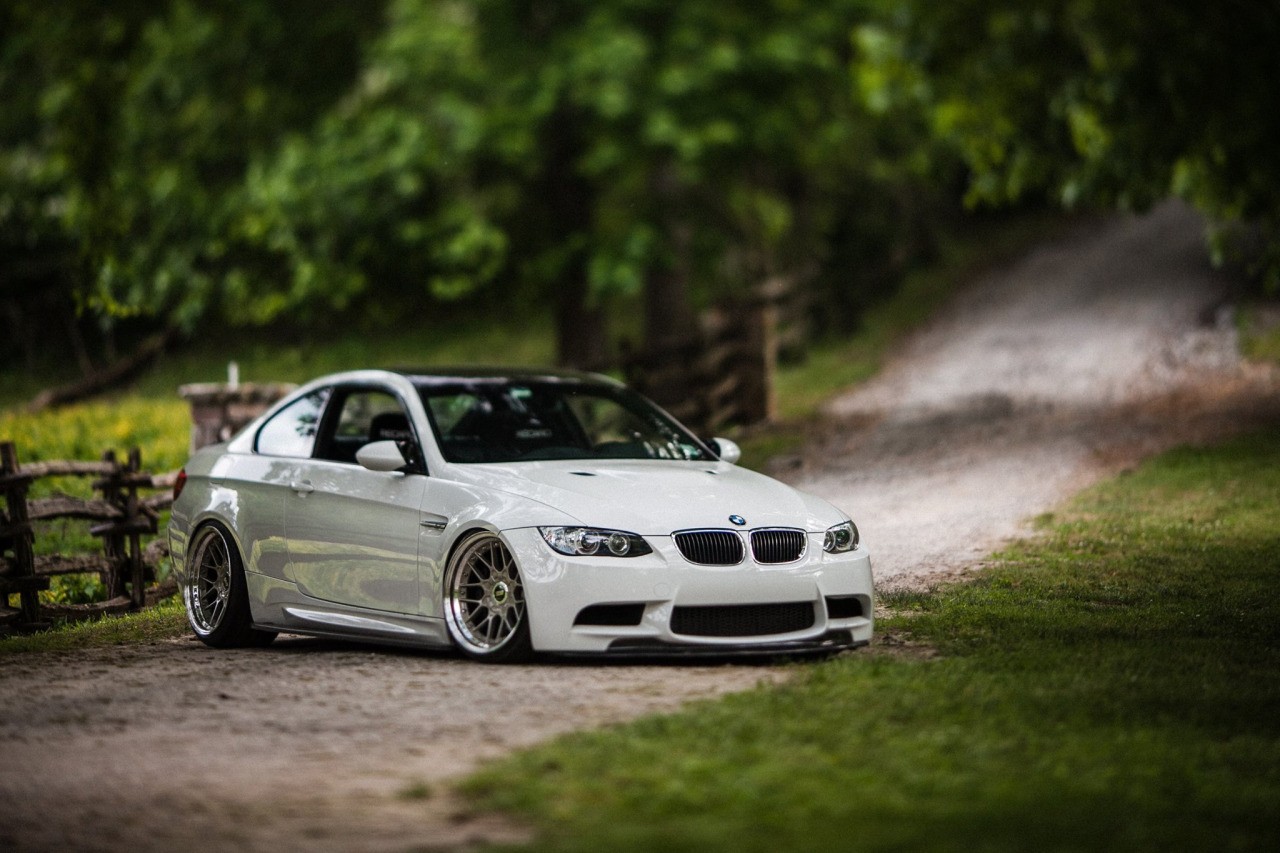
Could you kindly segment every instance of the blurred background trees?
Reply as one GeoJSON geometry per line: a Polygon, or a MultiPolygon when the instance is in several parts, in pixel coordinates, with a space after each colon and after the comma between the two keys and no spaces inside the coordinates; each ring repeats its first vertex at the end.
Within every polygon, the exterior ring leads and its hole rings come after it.
{"type": "MultiPolygon", "coordinates": [[[[120,323],[148,326],[178,325],[189,331],[206,315],[219,312],[232,322],[259,318],[235,299],[228,274],[243,263],[236,253],[253,250],[236,236],[246,202],[246,170],[255,158],[276,147],[289,131],[311,125],[356,78],[364,39],[380,27],[375,4],[314,3],[303,0],[227,0],[164,3],[81,0],[53,3],[19,0],[0,5],[0,223],[0,287],[10,335],[5,349],[34,362],[38,349],[65,339],[86,367],[93,358],[114,359],[114,330],[120,323]]],[[[279,271],[259,270],[264,282],[279,271]]]]}
{"type": "Polygon", "coordinates": [[[936,136],[960,153],[969,171],[966,198],[970,204],[1000,205],[1031,197],[1071,206],[1090,204],[1141,210],[1173,194],[1185,198],[1205,213],[1214,227],[1214,253],[1241,251],[1257,277],[1274,291],[1280,280],[1280,6],[1270,0],[1171,3],[1160,0],[953,0],[945,3],[907,0],[886,5],[886,14],[863,30],[863,79],[872,84],[871,101],[883,109],[915,104],[936,136]]]}
{"type": "Polygon", "coordinates": [[[176,329],[189,336],[259,326],[299,335],[457,316],[458,310],[553,312],[561,362],[597,365],[609,361],[618,334],[638,335],[651,346],[688,331],[700,306],[747,297],[765,282],[784,282],[808,295],[819,332],[844,331],[950,228],[963,227],[962,206],[1037,204],[1144,206],[1173,193],[1197,203],[1229,235],[1248,235],[1258,275],[1278,281],[1280,13],[1263,0],[1235,0],[1225,6],[1084,0],[992,0],[672,3],[655,0],[390,0],[356,4],[315,0],[69,0],[55,4],[6,0],[0,20],[0,357],[75,363],[84,371],[118,358],[117,331],[176,329]]]}

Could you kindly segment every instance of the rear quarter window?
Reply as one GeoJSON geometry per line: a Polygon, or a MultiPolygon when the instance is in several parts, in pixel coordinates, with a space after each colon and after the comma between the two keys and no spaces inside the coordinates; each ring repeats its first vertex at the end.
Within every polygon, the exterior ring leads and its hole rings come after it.
{"type": "Polygon", "coordinates": [[[290,404],[271,417],[259,430],[254,449],[261,454],[286,457],[307,458],[311,456],[323,411],[331,390],[326,388],[309,393],[290,404]]]}

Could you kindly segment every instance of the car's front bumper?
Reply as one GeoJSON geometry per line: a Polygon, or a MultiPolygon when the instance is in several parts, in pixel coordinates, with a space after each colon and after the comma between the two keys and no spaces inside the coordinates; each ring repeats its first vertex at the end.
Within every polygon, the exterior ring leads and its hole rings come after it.
{"type": "Polygon", "coordinates": [[[760,565],[748,560],[736,566],[698,566],[685,560],[670,537],[645,537],[655,552],[637,558],[564,557],[551,550],[533,527],[504,531],[503,535],[516,558],[523,576],[533,648],[541,652],[643,656],[694,653],[714,655],[824,653],[866,644],[872,638],[874,595],[870,560],[865,548],[838,555],[822,551],[822,533],[811,534],[808,550],[799,562],[782,565],[760,565]],[[637,616],[618,620],[632,624],[583,624],[583,611],[603,605],[620,605],[617,611],[637,616]],[[690,620],[709,627],[689,628],[690,620]]]}

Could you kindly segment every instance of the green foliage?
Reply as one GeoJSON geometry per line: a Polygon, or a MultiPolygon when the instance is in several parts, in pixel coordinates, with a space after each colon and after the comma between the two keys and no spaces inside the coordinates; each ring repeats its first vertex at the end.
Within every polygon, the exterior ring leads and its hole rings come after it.
{"type": "MultiPolygon", "coordinates": [[[[424,288],[447,299],[496,282],[550,297],[580,285],[586,302],[639,293],[653,274],[674,269],[704,297],[736,293],[766,277],[807,268],[835,237],[836,219],[856,190],[881,179],[880,135],[863,114],[848,86],[849,32],[864,13],[856,0],[810,8],[787,2],[665,5],[643,0],[535,5],[447,0],[401,0],[391,6],[387,28],[370,49],[360,84],[312,133],[291,139],[275,156],[259,162],[251,174],[249,207],[242,224],[247,237],[275,254],[295,278],[291,299],[306,289],[297,279],[313,276],[345,294],[369,286],[410,296],[424,288]]],[[[259,285],[246,276],[245,293],[259,285]]]]}
{"type": "Polygon", "coordinates": [[[539,3],[486,0],[247,0],[116,2],[12,0],[0,10],[0,322],[0,356],[92,366],[138,332],[175,325],[193,334],[210,326],[293,327],[311,335],[459,301],[515,313],[531,303],[555,304],[560,354],[601,357],[608,315],[624,322],[646,293],[646,332],[687,324],[689,306],[738,297],[762,281],[790,278],[819,298],[821,331],[847,331],[918,262],[933,255],[966,165],[970,203],[1011,204],[1027,199],[1141,208],[1173,192],[1191,199],[1216,220],[1215,254],[1248,250],[1258,270],[1280,283],[1278,123],[1271,86],[1280,75],[1280,20],[1262,0],[1246,0],[1217,15],[1183,4],[1053,0],[745,2],[674,4],[645,0],[539,3]]]}
{"type": "Polygon", "coordinates": [[[570,736],[489,766],[464,787],[486,807],[526,815],[543,830],[534,850],[1057,850],[1272,849],[1279,840],[1280,763],[1280,601],[1275,594],[1274,557],[1280,545],[1280,432],[1273,430],[1216,449],[1178,451],[1087,494],[1051,521],[1043,538],[1015,548],[978,581],[929,593],[889,596],[883,603],[902,614],[882,621],[878,630],[942,654],[931,656],[874,649],[798,669],[789,683],[694,705],[682,713],[570,736]]]}
{"type": "Polygon", "coordinates": [[[188,327],[236,295],[227,288],[229,272],[241,264],[230,236],[241,204],[246,169],[255,151],[274,147],[283,133],[309,124],[354,75],[360,40],[378,18],[376,4],[261,0],[202,3],[180,0],[102,4],[85,0],[54,4],[16,0],[0,12],[0,99],[6,104],[0,122],[0,249],[5,257],[0,295],[11,304],[9,319],[15,328],[53,306],[64,316],[72,304],[93,314],[107,327],[140,315],[188,327]]]}
{"type": "MultiPolygon", "coordinates": [[[[40,601],[55,604],[83,604],[101,601],[106,598],[105,586],[97,575],[85,573],[52,577],[50,589],[40,593],[40,601]]],[[[66,550],[61,550],[60,553],[71,553],[66,550]]]]}
{"type": "MultiPolygon", "coordinates": [[[[850,32],[867,17],[866,0],[807,5],[784,1],[673,5],[644,0],[535,4],[469,0],[394,0],[381,4],[173,1],[62,6],[20,1],[5,8],[0,66],[0,243],[13,291],[8,323],[29,350],[40,343],[19,333],[38,312],[86,312],[107,328],[175,323],[190,331],[211,318],[236,326],[289,322],[307,330],[324,329],[335,315],[358,319],[494,290],[509,302],[554,301],[566,317],[642,292],[658,276],[674,282],[696,302],[732,296],[772,276],[813,277],[826,257],[836,259],[833,290],[884,288],[884,275],[850,279],[844,265],[875,266],[904,253],[892,231],[898,219],[923,220],[936,195],[926,184],[940,158],[918,156],[914,120],[870,122],[849,84],[850,32]]],[[[559,326],[562,339],[589,332],[567,323],[559,326]]]]}
{"type": "Polygon", "coordinates": [[[1232,4],[1229,10],[1151,0],[1117,3],[1100,0],[968,0],[946,3],[915,1],[886,5],[881,21],[860,31],[863,61],[858,77],[869,104],[879,112],[920,110],[938,137],[954,144],[971,171],[967,197],[971,203],[1001,204],[1044,194],[1068,206],[1091,203],[1141,209],[1171,194],[1189,199],[1218,224],[1214,253],[1222,255],[1235,222],[1256,226],[1253,262],[1272,288],[1280,285],[1280,162],[1274,154],[1280,138],[1280,111],[1275,110],[1275,80],[1280,77],[1280,19],[1271,3],[1254,0],[1232,4]]]}

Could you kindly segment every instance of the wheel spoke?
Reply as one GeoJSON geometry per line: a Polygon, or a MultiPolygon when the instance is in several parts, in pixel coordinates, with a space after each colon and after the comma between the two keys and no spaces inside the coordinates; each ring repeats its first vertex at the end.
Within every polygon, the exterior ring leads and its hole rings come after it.
{"type": "Polygon", "coordinates": [[[208,527],[197,540],[192,561],[192,575],[189,591],[189,607],[194,625],[203,633],[215,631],[220,625],[228,608],[231,592],[231,568],[229,547],[220,532],[208,527]]]}
{"type": "Polygon", "coordinates": [[[455,640],[466,650],[479,655],[494,651],[510,640],[520,628],[525,613],[524,592],[516,562],[505,546],[492,535],[484,534],[456,556],[452,573],[448,576],[445,615],[455,640]]]}

